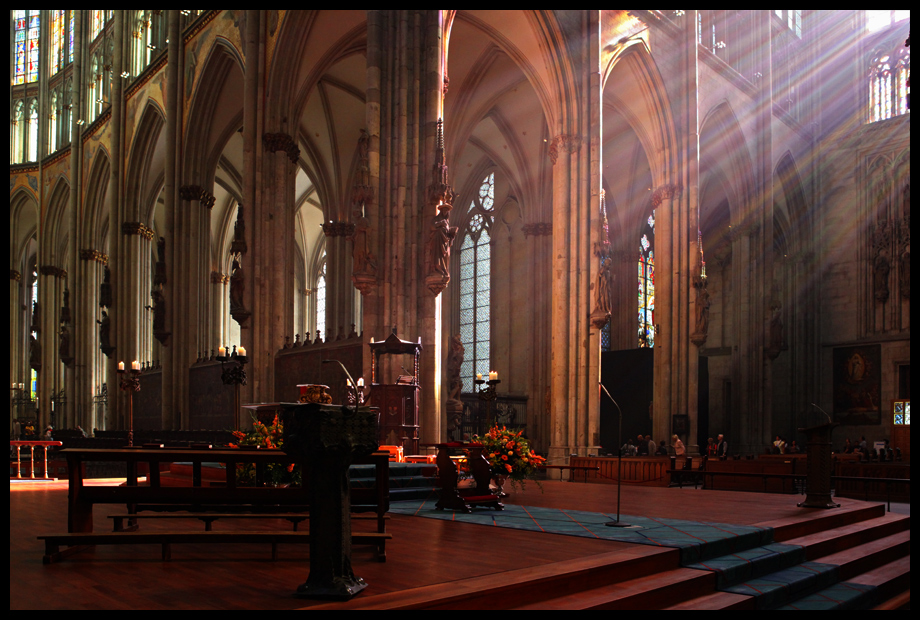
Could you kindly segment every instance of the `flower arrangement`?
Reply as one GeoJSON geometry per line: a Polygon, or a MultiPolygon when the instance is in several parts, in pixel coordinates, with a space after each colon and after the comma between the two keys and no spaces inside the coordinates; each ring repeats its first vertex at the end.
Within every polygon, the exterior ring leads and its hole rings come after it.
{"type": "MultiPolygon", "coordinates": [[[[262,449],[280,449],[283,444],[283,425],[276,413],[271,425],[265,425],[254,416],[252,430],[245,432],[237,430],[231,434],[238,440],[238,444],[230,444],[230,447],[246,447],[262,449]]],[[[300,466],[294,464],[270,463],[265,466],[265,474],[263,482],[271,486],[302,485],[302,474],[300,466]]],[[[251,463],[246,464],[237,463],[237,482],[242,485],[249,486],[255,486],[257,482],[255,466],[251,463]]]]}
{"type": "Polygon", "coordinates": [[[511,480],[513,488],[519,482],[523,488],[527,479],[534,480],[542,491],[542,487],[536,479],[537,468],[545,463],[545,458],[538,455],[533,451],[527,439],[522,437],[523,431],[517,433],[510,431],[504,426],[500,428],[496,425],[489,430],[484,436],[474,436],[471,443],[483,445],[483,454],[489,463],[492,475],[498,479],[506,478],[511,480]]]}

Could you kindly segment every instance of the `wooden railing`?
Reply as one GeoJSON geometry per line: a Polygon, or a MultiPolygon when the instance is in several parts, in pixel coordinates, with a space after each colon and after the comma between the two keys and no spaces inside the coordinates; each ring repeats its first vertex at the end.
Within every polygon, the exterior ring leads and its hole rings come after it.
{"type": "Polygon", "coordinates": [[[48,447],[58,447],[63,444],[59,441],[10,441],[10,448],[15,447],[16,455],[15,465],[16,473],[15,479],[11,474],[11,479],[22,480],[21,448],[25,447],[29,448],[30,453],[29,458],[29,479],[43,479],[48,479],[48,447]],[[43,476],[39,478],[35,477],[35,447],[43,447],[43,476]]]}

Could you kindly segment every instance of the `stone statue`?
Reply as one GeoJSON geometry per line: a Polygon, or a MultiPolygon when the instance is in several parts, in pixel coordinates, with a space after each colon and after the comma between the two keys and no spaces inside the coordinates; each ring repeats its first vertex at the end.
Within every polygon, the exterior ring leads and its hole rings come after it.
{"type": "Polygon", "coordinates": [[[458,227],[450,227],[447,217],[443,214],[433,218],[432,224],[430,228],[426,250],[426,272],[430,275],[439,275],[449,277],[450,259],[450,249],[458,230],[458,227]]]}
{"type": "Polygon", "coordinates": [[[113,300],[112,285],[110,280],[111,276],[111,272],[108,266],[104,266],[104,272],[103,281],[100,286],[100,294],[99,303],[100,307],[104,307],[109,308],[113,306],[113,300]]]}
{"type": "Polygon", "coordinates": [[[60,318],[60,323],[68,325],[72,323],[72,315],[71,310],[69,306],[69,300],[70,296],[69,289],[65,289],[63,292],[63,304],[61,309],[60,318]]]}
{"type": "Polygon", "coordinates": [[[65,365],[70,366],[73,360],[71,353],[71,334],[67,324],[63,324],[60,329],[59,346],[59,356],[61,360],[65,365]]]}
{"type": "Polygon", "coordinates": [[[355,275],[364,275],[375,276],[377,271],[377,263],[376,258],[370,250],[369,239],[370,222],[361,209],[357,209],[352,213],[355,220],[354,234],[351,238],[353,245],[353,271],[355,275]]]}
{"type": "Polygon", "coordinates": [[[166,331],[166,307],[165,298],[161,286],[155,286],[151,292],[151,296],[153,303],[153,334],[158,341],[165,346],[168,339],[171,333],[166,331]]]}
{"type": "Polygon", "coordinates": [[[769,341],[767,349],[767,354],[770,359],[776,359],[780,353],[787,348],[784,339],[784,326],[781,314],[782,305],[775,301],[772,308],[773,312],[771,318],[769,330],[769,341]]]}
{"type": "Polygon", "coordinates": [[[111,328],[110,319],[106,311],[102,310],[102,319],[96,322],[100,325],[99,334],[100,348],[107,356],[111,357],[111,352],[115,350],[111,344],[110,337],[110,330],[111,328]]]}
{"type": "Polygon", "coordinates": [[[34,334],[30,334],[30,357],[29,355],[30,366],[33,370],[40,371],[42,365],[41,358],[41,344],[34,334]]]}
{"type": "Polygon", "coordinates": [[[705,278],[701,276],[694,276],[694,286],[697,290],[696,309],[696,321],[695,330],[690,339],[700,347],[706,340],[708,335],[709,317],[711,302],[711,298],[708,289],[707,283],[705,278]]]}
{"type": "Polygon", "coordinates": [[[233,319],[237,321],[242,328],[251,313],[245,307],[243,303],[243,298],[245,290],[245,285],[244,272],[238,259],[234,259],[231,267],[230,288],[230,313],[233,319]]]}
{"type": "Polygon", "coordinates": [[[40,305],[38,301],[34,301],[33,304],[32,320],[31,322],[30,331],[40,333],[41,329],[41,318],[40,305]]]}
{"type": "Polygon", "coordinates": [[[158,259],[155,264],[155,268],[153,281],[154,285],[162,285],[167,283],[166,268],[166,243],[165,238],[161,236],[157,242],[158,254],[158,259]]]}
{"type": "Polygon", "coordinates": [[[448,399],[446,404],[448,427],[448,431],[460,429],[462,423],[463,411],[463,404],[460,398],[463,385],[461,377],[461,370],[465,355],[465,349],[459,334],[451,336],[447,362],[447,371],[449,384],[448,399]]]}

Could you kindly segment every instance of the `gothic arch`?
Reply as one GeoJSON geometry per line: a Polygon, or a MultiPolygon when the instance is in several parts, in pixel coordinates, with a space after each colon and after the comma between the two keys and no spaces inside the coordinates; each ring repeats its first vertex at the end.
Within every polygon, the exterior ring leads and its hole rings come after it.
{"type": "Polygon", "coordinates": [[[110,159],[106,148],[102,147],[98,149],[91,165],[86,185],[87,190],[84,207],[84,215],[82,229],[82,241],[83,247],[100,251],[105,251],[105,239],[103,235],[103,222],[107,222],[109,211],[106,206],[107,191],[110,177],[110,159]]]}
{"type": "Polygon", "coordinates": [[[42,222],[39,244],[41,254],[39,264],[63,268],[67,262],[68,255],[66,251],[70,238],[67,222],[67,212],[69,204],[70,186],[69,181],[62,176],[58,180],[51,191],[47,209],[42,222]]]}
{"type": "Polygon", "coordinates": [[[665,85],[655,62],[643,41],[636,39],[625,46],[619,53],[612,55],[603,70],[602,89],[604,106],[615,110],[622,115],[639,138],[647,156],[652,174],[652,187],[656,188],[676,181],[675,174],[677,163],[674,156],[678,152],[675,125],[665,85]],[[617,89],[611,87],[615,82],[617,89]],[[620,73],[626,74],[620,79],[620,73]]]}
{"type": "Polygon", "coordinates": [[[713,108],[703,119],[700,126],[700,176],[702,184],[706,174],[720,173],[724,181],[724,186],[730,209],[732,226],[749,226],[757,221],[753,200],[755,184],[753,164],[743,132],[729,103],[724,101],[713,108]]]}
{"type": "Polygon", "coordinates": [[[780,159],[774,172],[774,178],[778,181],[783,192],[783,202],[786,212],[783,216],[788,220],[787,231],[787,240],[791,241],[790,252],[802,250],[799,240],[810,238],[812,228],[811,211],[808,207],[802,185],[793,156],[788,150],[780,159]]]}
{"type": "Polygon", "coordinates": [[[38,227],[38,204],[34,193],[21,186],[15,190],[10,199],[10,252],[11,268],[23,273],[29,241],[37,235],[38,227]]]}
{"type": "Polygon", "coordinates": [[[126,221],[140,221],[141,214],[149,212],[151,195],[155,201],[159,188],[152,181],[163,176],[165,149],[165,145],[161,144],[162,130],[165,125],[165,114],[158,104],[152,100],[148,100],[143,112],[131,146],[126,175],[125,198],[126,196],[125,215],[126,221]]]}

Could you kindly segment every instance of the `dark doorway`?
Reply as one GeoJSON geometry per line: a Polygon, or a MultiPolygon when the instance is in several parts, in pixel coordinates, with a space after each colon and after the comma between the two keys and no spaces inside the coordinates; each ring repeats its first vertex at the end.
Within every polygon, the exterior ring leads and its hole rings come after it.
{"type": "MultiPolygon", "coordinates": [[[[641,348],[628,350],[601,352],[601,381],[619,405],[623,415],[622,436],[620,444],[625,443],[627,438],[631,438],[635,441],[640,433],[644,436],[652,434],[651,406],[653,395],[653,348],[641,348]]],[[[603,449],[609,454],[617,454],[618,445],[617,438],[619,415],[616,407],[602,391],[600,402],[600,438],[603,449]]],[[[653,437],[659,444],[665,438],[653,437]]]]}

